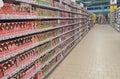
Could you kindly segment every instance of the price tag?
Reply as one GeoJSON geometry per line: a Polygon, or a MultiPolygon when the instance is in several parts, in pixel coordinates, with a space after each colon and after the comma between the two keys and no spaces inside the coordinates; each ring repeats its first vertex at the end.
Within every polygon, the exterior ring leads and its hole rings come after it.
{"type": "Polygon", "coordinates": [[[4,5],[3,0],[0,0],[0,8],[4,6],[2,5],[4,5]]]}

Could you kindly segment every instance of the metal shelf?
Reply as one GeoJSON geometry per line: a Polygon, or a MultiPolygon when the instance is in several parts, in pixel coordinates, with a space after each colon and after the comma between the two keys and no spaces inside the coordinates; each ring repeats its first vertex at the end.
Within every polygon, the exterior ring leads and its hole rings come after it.
{"type": "Polygon", "coordinates": [[[17,18],[12,18],[0,19],[0,23],[2,23],[5,22],[3,23],[8,22],[20,22],[33,21],[37,21],[50,20],[69,20],[80,19],[82,18],[74,17],[41,17],[37,16],[37,18],[32,18],[28,17],[24,18],[23,17],[19,19],[20,18],[15,17],[17,18]]]}
{"type": "MultiPolygon", "coordinates": [[[[30,76],[28,76],[30,77],[26,79],[30,79],[32,77],[38,72],[46,65],[55,58],[61,53],[62,53],[63,50],[76,40],[77,39],[74,40],[68,45],[60,51],[59,52],[59,53],[54,56],[47,62],[41,67],[38,68],[37,71],[36,71],[30,76]]],[[[77,40],[79,38],[78,36],[77,40]]],[[[42,78],[44,79],[44,77],[42,78]]],[[[53,65],[53,67],[54,67],[54,66],[53,65]]],[[[48,72],[49,74],[49,71],[48,72]]],[[[46,73],[46,75],[47,75],[47,74],[46,73]]]]}
{"type": "MultiPolygon", "coordinates": [[[[58,45],[53,46],[45,51],[41,54],[35,57],[30,60],[29,60],[24,64],[21,66],[19,66],[9,74],[8,74],[1,78],[2,79],[9,79],[7,78],[11,77],[29,65],[35,62],[35,61],[49,52],[53,50],[62,44],[67,41],[71,38],[74,37],[74,39],[72,39],[72,42],[66,44],[68,45],[64,46],[60,51],[39,67],[33,72],[32,73],[27,79],[30,79],[32,77],[39,71],[48,64],[60,54],[62,55],[62,52],[69,46],[73,44],[74,44],[68,51],[67,49],[67,53],[55,64],[54,65],[54,66],[49,69],[47,73],[43,76],[43,79],[60,63],[65,57],[78,43],[84,36],[87,32],[87,30],[84,30],[88,28],[86,27],[82,27],[85,26],[89,23],[85,22],[83,26],[84,21],[89,21],[88,20],[87,17],[80,17],[82,18],[76,17],[55,17],[57,16],[53,17],[52,16],[44,17],[40,17],[36,15],[32,16],[31,14],[33,13],[30,13],[31,16],[23,17],[25,16],[19,16],[15,18],[14,19],[15,15],[10,15],[6,17],[5,18],[5,14],[0,20],[0,23],[13,22],[20,22],[35,21],[52,20],[73,20],[77,21],[78,19],[82,19],[83,21],[83,22],[78,22],[70,24],[63,25],[55,27],[43,29],[41,30],[37,30],[27,31],[23,33],[19,34],[12,35],[8,36],[3,36],[5,37],[0,38],[0,41],[3,42],[6,40],[12,40],[18,38],[24,37],[26,36],[33,35],[44,32],[50,31],[52,30],[61,28],[70,26],[74,25],[79,25],[77,28],[75,28],[66,32],[59,34],[57,36],[49,38],[43,41],[35,43],[30,46],[26,48],[24,48],[20,50],[20,49],[16,52],[12,53],[1,58],[0,57],[0,62],[4,61],[10,58],[15,57],[15,56],[31,49],[40,46],[38,45],[42,45],[48,42],[50,42],[55,39],[61,37],[61,36],[66,34],[70,32],[74,32],[74,34],[73,34],[69,37],[65,39],[65,40],[58,43],[56,44],[58,45]],[[10,16],[12,18],[7,18],[10,16]],[[84,20],[85,19],[87,20],[84,20]],[[80,25],[79,24],[82,24],[80,25]]],[[[5,2],[19,4],[19,3],[23,3],[31,5],[34,7],[43,8],[43,9],[47,9],[60,12],[75,14],[77,17],[77,15],[88,16],[85,10],[82,9],[77,7],[78,6],[73,6],[69,4],[64,1],[62,2],[65,4],[69,6],[70,7],[75,8],[79,10],[83,11],[83,13],[74,12],[74,11],[67,10],[60,8],[49,6],[44,5],[35,3],[31,3],[26,1],[16,0],[4,0],[5,2]]]]}
{"type": "MultiPolygon", "coordinates": [[[[4,0],[7,2],[18,3],[22,3],[29,4],[33,6],[47,9],[53,10],[66,12],[74,14],[78,14],[82,15],[79,13],[68,10],[63,9],[55,7],[49,6],[44,5],[35,3],[31,3],[24,1],[18,0],[14,0],[10,1],[4,0]]],[[[69,6],[71,6],[70,4],[69,6]]],[[[75,7],[74,6],[74,8],[75,8],[75,7]]],[[[76,8],[77,8],[77,7],[76,6],[76,8]]]]}
{"type": "Polygon", "coordinates": [[[31,35],[44,32],[56,29],[69,26],[76,25],[81,23],[83,22],[79,22],[77,23],[68,24],[64,25],[55,27],[41,30],[36,31],[32,31],[21,34],[12,35],[10,36],[5,36],[1,38],[0,37],[0,41],[5,40],[11,39],[15,38],[20,37],[31,35]]]}
{"type": "Polygon", "coordinates": [[[22,53],[25,51],[27,51],[40,45],[45,44],[45,43],[57,38],[65,34],[75,30],[79,28],[79,27],[76,28],[61,34],[55,37],[53,37],[49,39],[47,39],[39,43],[37,43],[27,48],[23,48],[25,49],[19,51],[15,53],[12,53],[8,55],[1,58],[0,57],[0,62],[8,59],[22,53]]]}
{"type": "MultiPolygon", "coordinates": [[[[48,71],[42,79],[45,79],[50,73],[51,72],[58,66],[61,61],[62,63],[62,60],[66,57],[61,58],[53,67],[52,66],[50,70],[48,70],[48,71]]],[[[68,50],[66,55],[68,55],[71,50],[80,42],[78,41],[75,45],[74,44],[70,50],[68,50]]],[[[77,39],[72,42],[72,43],[76,41],[76,40],[80,38],[77,38],[77,39]]]]}
{"type": "MultiPolygon", "coordinates": [[[[47,72],[47,74],[45,74],[45,76],[42,79],[46,78],[49,74],[65,57],[61,59],[58,63],[57,63],[47,72]]],[[[73,41],[73,42],[76,41],[77,39],[79,39],[78,42],[70,49],[66,55],[82,40],[83,37],[82,38],[80,37],[82,34],[79,36],[76,40],[73,41]],[[80,38],[80,39],[79,39],[80,38]]],[[[39,71],[43,68],[40,68],[39,70],[30,77],[28,79],[34,76],[39,71]]],[[[64,47],[64,49],[67,47],[64,47]]],[[[68,46],[69,46],[69,45],[68,46]]],[[[61,51],[62,52],[62,51],[61,51]]],[[[44,67],[44,66],[43,66],[44,67]]]]}
{"type": "MultiPolygon", "coordinates": [[[[38,59],[45,54],[50,51],[54,49],[58,46],[63,43],[77,34],[79,34],[77,33],[75,34],[72,35],[72,36],[61,42],[52,48],[48,50],[44,53],[42,55],[38,56],[35,58],[31,60],[31,61],[24,65],[20,67],[19,67],[14,71],[8,75],[3,77],[2,79],[7,79],[18,72],[22,69],[34,62],[34,61],[38,59]]],[[[48,60],[48,62],[49,62],[49,61],[48,60]]],[[[46,64],[45,63],[45,65],[46,65],[46,64]]],[[[44,66],[43,65],[43,67],[44,67],[44,66]]],[[[29,79],[29,78],[28,77],[28,79],[29,79]]]]}

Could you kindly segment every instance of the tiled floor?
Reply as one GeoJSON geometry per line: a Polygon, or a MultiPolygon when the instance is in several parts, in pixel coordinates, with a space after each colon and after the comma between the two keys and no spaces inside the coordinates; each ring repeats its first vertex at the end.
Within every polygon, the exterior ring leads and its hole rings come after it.
{"type": "Polygon", "coordinates": [[[47,79],[120,79],[120,33],[119,33],[109,26],[107,25],[96,25],[86,36],[76,47],[63,61],[52,73],[47,79]]]}

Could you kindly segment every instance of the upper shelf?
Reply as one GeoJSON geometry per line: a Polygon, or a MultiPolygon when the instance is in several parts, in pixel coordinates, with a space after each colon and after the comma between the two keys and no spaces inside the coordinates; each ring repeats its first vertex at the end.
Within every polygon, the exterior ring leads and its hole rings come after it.
{"type": "MultiPolygon", "coordinates": [[[[44,5],[35,3],[27,2],[28,1],[15,0],[9,0],[11,1],[7,0],[3,0],[6,2],[13,3],[22,3],[29,4],[33,6],[47,9],[59,11],[70,13],[74,14],[83,15],[83,14],[76,12],[72,12],[74,11],[67,10],[60,8],[49,6],[44,5]]],[[[69,4],[64,1],[62,2],[68,5],[68,6],[82,10],[83,12],[85,11],[75,6],[73,6],[69,4]]]]}
{"type": "Polygon", "coordinates": [[[76,6],[73,6],[68,3],[65,1],[61,2],[73,8],[81,10],[81,9],[76,6]]]}

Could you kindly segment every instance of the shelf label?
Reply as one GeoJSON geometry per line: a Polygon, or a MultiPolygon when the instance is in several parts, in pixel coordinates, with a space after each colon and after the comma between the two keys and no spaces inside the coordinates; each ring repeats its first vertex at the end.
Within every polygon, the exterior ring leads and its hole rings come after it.
{"type": "Polygon", "coordinates": [[[0,0],[0,8],[4,6],[2,5],[4,5],[3,0],[0,0]]]}

